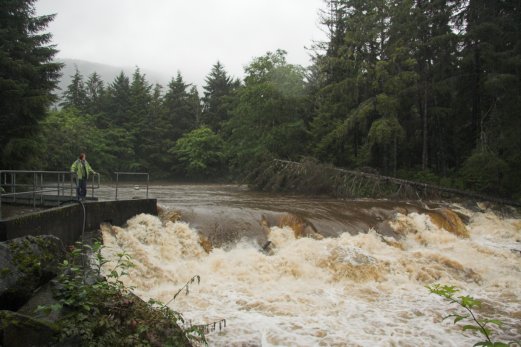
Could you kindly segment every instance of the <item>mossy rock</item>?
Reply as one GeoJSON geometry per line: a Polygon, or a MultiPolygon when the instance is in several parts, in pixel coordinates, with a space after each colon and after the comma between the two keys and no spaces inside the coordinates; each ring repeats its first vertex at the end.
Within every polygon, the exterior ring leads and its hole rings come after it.
{"type": "Polygon", "coordinates": [[[58,327],[55,325],[42,320],[36,319],[26,315],[10,311],[0,311],[0,333],[1,339],[0,341],[2,346],[20,347],[31,346],[51,346],[59,331],[58,327]]]}
{"type": "Polygon", "coordinates": [[[42,236],[28,236],[7,241],[0,243],[0,309],[16,310],[24,304],[32,295],[37,288],[56,276],[58,269],[58,265],[62,262],[65,257],[65,251],[60,239],[49,235],[42,236]]]}

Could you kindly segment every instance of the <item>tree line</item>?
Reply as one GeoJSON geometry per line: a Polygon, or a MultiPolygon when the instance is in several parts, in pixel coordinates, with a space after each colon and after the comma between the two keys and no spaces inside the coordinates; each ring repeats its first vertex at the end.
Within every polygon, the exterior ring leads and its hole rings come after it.
{"type": "Polygon", "coordinates": [[[328,38],[313,45],[311,66],[307,68],[288,63],[283,49],[252,59],[245,68],[243,80],[232,78],[218,61],[206,77],[202,95],[178,73],[167,86],[151,85],[137,67],[131,77],[122,73],[106,86],[97,73],[84,77],[77,71],[67,89],[62,93],[59,109],[49,109],[60,66],[51,60],[57,49],[50,44],[50,35],[40,33],[53,16],[35,17],[31,10],[33,1],[16,0],[8,3],[25,11],[12,11],[2,4],[2,18],[25,23],[0,32],[3,54],[1,59],[0,144],[2,148],[0,162],[4,168],[58,169],[66,167],[81,149],[90,154],[89,159],[100,172],[147,171],[155,178],[230,179],[246,175],[265,161],[276,158],[294,160],[309,157],[344,168],[357,169],[508,197],[521,198],[521,5],[516,1],[495,0],[444,1],[440,0],[326,0],[319,19],[328,38]],[[24,25],[28,31],[15,32],[24,25]]]}

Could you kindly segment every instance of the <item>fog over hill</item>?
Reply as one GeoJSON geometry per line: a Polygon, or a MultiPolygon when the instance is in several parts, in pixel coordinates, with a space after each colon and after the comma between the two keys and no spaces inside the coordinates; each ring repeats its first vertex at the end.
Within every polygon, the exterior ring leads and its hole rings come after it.
{"type": "MultiPolygon", "coordinates": [[[[98,73],[106,86],[113,82],[116,77],[122,71],[131,79],[136,67],[130,67],[114,66],[88,61],[76,59],[56,59],[56,61],[63,63],[62,76],[60,79],[58,86],[61,89],[54,91],[60,98],[70,83],[75,72],[76,67],[84,78],[85,82],[91,74],[95,72],[98,73]]],[[[142,74],[145,74],[146,80],[153,85],[157,83],[165,87],[177,73],[176,71],[169,75],[156,71],[139,67],[142,74]]],[[[190,76],[186,75],[181,71],[183,79],[187,84],[196,84],[200,90],[201,87],[200,82],[193,80],[190,76]]],[[[209,72],[211,67],[208,67],[209,72]]]]}

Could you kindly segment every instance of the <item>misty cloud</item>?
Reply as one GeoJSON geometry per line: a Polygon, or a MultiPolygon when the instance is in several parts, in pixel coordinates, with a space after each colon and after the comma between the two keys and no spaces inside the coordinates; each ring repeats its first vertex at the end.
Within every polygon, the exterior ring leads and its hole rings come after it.
{"type": "Polygon", "coordinates": [[[314,40],[324,39],[324,35],[318,24],[318,12],[323,0],[208,0],[190,1],[154,0],[146,2],[135,0],[88,1],[72,0],[41,0],[36,3],[37,14],[58,13],[55,19],[48,27],[60,52],[56,57],[79,59],[116,66],[129,67],[139,66],[144,69],[153,70],[172,77],[180,70],[186,81],[201,85],[212,66],[219,60],[230,74],[236,77],[242,76],[244,66],[253,58],[280,48],[288,51],[288,62],[309,66],[309,53],[305,47],[310,47],[314,40]]]}

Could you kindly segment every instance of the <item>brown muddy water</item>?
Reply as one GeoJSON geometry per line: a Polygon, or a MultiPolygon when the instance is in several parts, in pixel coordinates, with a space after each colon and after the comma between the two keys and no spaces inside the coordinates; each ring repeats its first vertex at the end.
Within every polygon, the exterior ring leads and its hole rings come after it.
{"type": "MultiPolygon", "coordinates": [[[[209,346],[470,346],[481,340],[478,335],[453,325],[451,320],[442,320],[456,307],[429,293],[425,286],[435,283],[456,285],[463,292],[484,301],[478,316],[502,319],[505,324],[492,335],[499,341],[512,341],[521,337],[521,219],[514,213],[503,214],[488,209],[486,205],[406,202],[375,200],[344,201],[325,198],[280,195],[248,191],[246,187],[231,185],[155,185],[150,186],[149,197],[156,198],[164,212],[181,214],[181,220],[175,222],[148,215],[139,215],[130,220],[124,228],[104,226],[102,230],[108,258],[124,249],[131,255],[136,266],[124,281],[135,288],[135,293],[145,299],[154,298],[166,303],[194,275],[201,276],[201,282],[191,286],[189,295],[180,295],[169,305],[194,324],[206,324],[223,319],[228,322],[225,329],[207,334],[209,346]],[[467,235],[458,235],[438,226],[429,212],[446,206],[458,214],[465,225],[467,235]],[[215,248],[208,254],[200,244],[200,234],[211,240],[215,248]],[[296,235],[299,228],[314,232],[306,238],[296,235]],[[279,223],[287,213],[296,216],[291,223],[279,223]],[[259,251],[267,240],[271,241],[270,252],[259,251]]],[[[131,187],[118,191],[119,198],[145,197],[144,187],[131,187]]],[[[106,187],[99,191],[100,198],[112,198],[113,188],[106,187]]]]}

